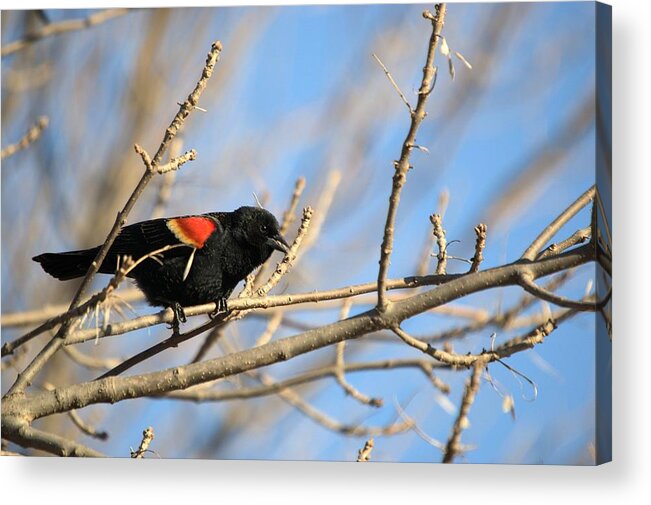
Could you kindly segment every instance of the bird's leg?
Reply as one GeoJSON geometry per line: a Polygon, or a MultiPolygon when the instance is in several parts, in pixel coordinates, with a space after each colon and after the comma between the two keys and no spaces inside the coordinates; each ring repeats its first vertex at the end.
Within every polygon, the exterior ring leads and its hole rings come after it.
{"type": "Polygon", "coordinates": [[[178,333],[180,328],[180,323],[185,323],[187,320],[184,309],[178,302],[174,302],[171,307],[174,313],[174,318],[171,324],[170,324],[169,328],[174,330],[175,333],[178,333]]]}
{"type": "Polygon", "coordinates": [[[216,318],[218,315],[229,312],[227,300],[224,296],[215,301],[216,307],[215,311],[208,314],[211,320],[216,318]]]}
{"type": "Polygon", "coordinates": [[[187,320],[184,309],[183,308],[178,302],[174,302],[173,308],[174,312],[175,318],[178,322],[184,323],[188,321],[187,320]]]}

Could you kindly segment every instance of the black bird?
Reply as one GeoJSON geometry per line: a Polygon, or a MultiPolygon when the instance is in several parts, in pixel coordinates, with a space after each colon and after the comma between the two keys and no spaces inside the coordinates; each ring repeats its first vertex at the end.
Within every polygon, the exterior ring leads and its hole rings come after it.
{"type": "MultiPolygon", "coordinates": [[[[175,325],[186,320],[182,307],[212,302],[216,302],[218,308],[211,316],[228,310],[226,300],[239,282],[268,259],[274,249],[287,254],[289,247],[279,230],[279,224],[275,217],[265,209],[245,206],[231,212],[218,212],[150,220],[123,227],[99,269],[101,273],[115,273],[120,257],[128,255],[135,260],[166,246],[183,245],[146,259],[127,275],[133,277],[151,305],[174,308],[175,325]]],[[[59,253],[44,253],[33,258],[47,273],[60,280],[68,280],[84,276],[102,246],[89,249],[59,253]]]]}

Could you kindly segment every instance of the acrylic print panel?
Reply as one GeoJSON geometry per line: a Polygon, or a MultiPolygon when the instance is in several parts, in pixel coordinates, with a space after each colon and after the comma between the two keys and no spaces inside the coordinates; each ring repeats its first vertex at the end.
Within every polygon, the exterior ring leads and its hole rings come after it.
{"type": "Polygon", "coordinates": [[[594,465],[611,459],[611,245],[610,8],[594,2],[244,7],[152,9],[4,11],[2,17],[2,454],[175,458],[594,465]]]}

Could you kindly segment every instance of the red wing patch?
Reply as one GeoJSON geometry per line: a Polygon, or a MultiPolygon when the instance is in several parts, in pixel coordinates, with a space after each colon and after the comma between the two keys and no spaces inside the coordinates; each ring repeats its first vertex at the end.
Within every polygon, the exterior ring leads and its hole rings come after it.
{"type": "Polygon", "coordinates": [[[216,230],[217,225],[213,219],[206,217],[197,216],[195,217],[185,217],[172,219],[167,222],[167,226],[179,241],[197,248],[202,248],[209,237],[216,230]]]}

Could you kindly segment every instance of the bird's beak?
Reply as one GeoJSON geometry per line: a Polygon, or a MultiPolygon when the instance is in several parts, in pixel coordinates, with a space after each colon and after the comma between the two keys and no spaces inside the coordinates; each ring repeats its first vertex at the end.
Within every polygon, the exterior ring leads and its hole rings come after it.
{"type": "Polygon", "coordinates": [[[272,248],[285,254],[289,253],[289,245],[283,237],[279,233],[273,237],[268,238],[266,243],[272,248]]]}

